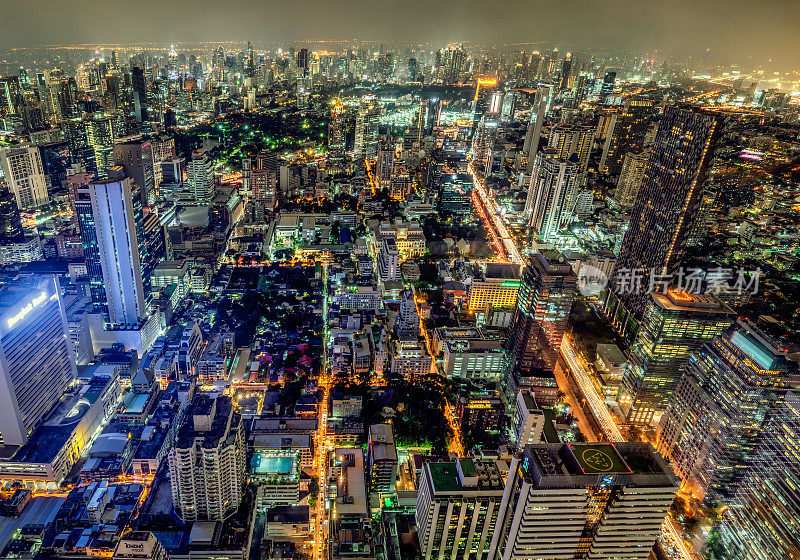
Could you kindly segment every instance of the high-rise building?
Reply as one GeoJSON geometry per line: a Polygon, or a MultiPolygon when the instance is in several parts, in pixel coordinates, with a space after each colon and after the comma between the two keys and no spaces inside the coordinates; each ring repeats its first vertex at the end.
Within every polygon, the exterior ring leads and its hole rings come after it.
{"type": "Polygon", "coordinates": [[[520,265],[505,263],[487,263],[485,274],[482,278],[476,277],[470,285],[468,313],[485,312],[488,306],[499,308],[516,306],[521,280],[520,281],[521,269],[520,265]]]}
{"type": "Polygon", "coordinates": [[[622,558],[637,560],[647,560],[661,530],[661,526],[673,502],[678,483],[667,464],[647,443],[632,442],[612,444],[601,443],[541,444],[526,446],[523,452],[512,459],[487,558],[500,560],[523,559],[531,560],[545,558],[602,560],[622,558]]]}
{"type": "Polygon", "coordinates": [[[522,390],[517,393],[515,404],[514,421],[512,428],[513,442],[519,450],[522,450],[525,446],[542,442],[542,437],[546,420],[544,412],[538,405],[533,395],[527,390],[522,390]]]}
{"type": "Polygon", "coordinates": [[[452,559],[457,560],[492,560],[489,550],[503,495],[503,480],[495,461],[476,461],[470,458],[460,458],[451,462],[424,462],[418,485],[416,515],[417,530],[420,543],[420,556],[426,560],[452,559]]]}
{"type": "Polygon", "coordinates": [[[187,164],[187,183],[193,193],[196,205],[206,205],[210,203],[214,193],[214,170],[213,163],[209,157],[203,153],[195,153],[187,164]]]}
{"type": "Polygon", "coordinates": [[[560,90],[563,90],[571,88],[572,66],[572,54],[568,52],[562,61],[561,72],[560,90]]]}
{"type": "Polygon", "coordinates": [[[328,151],[331,164],[335,166],[340,166],[344,163],[346,146],[346,112],[341,100],[337,98],[332,102],[330,117],[328,135],[328,151]]]}
{"type": "Polygon", "coordinates": [[[378,266],[380,279],[384,281],[395,281],[400,280],[400,268],[399,264],[400,254],[395,239],[391,237],[385,237],[382,242],[381,250],[378,256],[378,266]]]}
{"type": "Polygon", "coordinates": [[[762,437],[762,431],[769,413],[800,380],[797,362],[790,356],[783,340],[773,337],[749,321],[739,320],[730,330],[707,343],[691,357],[662,417],[657,432],[657,449],[668,460],[685,486],[695,497],[717,499],[733,492],[747,470],[746,461],[762,437]]]}
{"type": "Polygon", "coordinates": [[[654,107],[650,101],[641,100],[639,101],[629,101],[618,111],[610,115],[604,144],[599,165],[599,171],[615,177],[620,173],[625,155],[630,151],[635,149],[640,150],[645,147],[645,137],[649,128],[654,111],[654,107]]]}
{"type": "Polygon", "coordinates": [[[638,152],[628,152],[625,154],[614,197],[618,204],[626,209],[632,208],[642,184],[647,166],[650,156],[650,150],[643,150],[638,152]]]}
{"type": "Polygon", "coordinates": [[[0,245],[5,245],[24,240],[25,239],[19,209],[14,195],[8,188],[0,188],[0,245]]]}
{"type": "Polygon", "coordinates": [[[131,178],[137,186],[142,207],[156,202],[156,192],[154,163],[152,146],[150,141],[142,138],[131,138],[116,142],[113,147],[115,163],[123,167],[126,176],[131,178]]]}
{"type": "Polygon", "coordinates": [[[499,133],[500,126],[498,113],[487,113],[480,117],[473,139],[472,148],[472,160],[476,169],[483,171],[486,166],[489,154],[499,133]]]}
{"type": "Polygon", "coordinates": [[[480,78],[476,80],[476,87],[472,105],[473,119],[473,123],[477,123],[485,113],[490,112],[499,114],[501,109],[502,97],[498,100],[494,94],[500,92],[498,88],[498,80],[495,78],[480,78]]]}
{"type": "Polygon", "coordinates": [[[50,202],[48,195],[46,178],[44,173],[41,155],[39,148],[34,146],[17,147],[0,149],[0,158],[6,182],[10,190],[14,193],[19,210],[33,210],[50,202]]]}
{"type": "Polygon", "coordinates": [[[223,521],[235,512],[242,498],[245,481],[245,444],[244,431],[241,415],[235,411],[230,398],[226,396],[211,397],[205,394],[196,395],[189,405],[168,455],[173,504],[178,515],[185,521],[223,521]]]}
{"type": "Polygon", "coordinates": [[[573,154],[568,160],[556,158],[555,153],[550,150],[538,152],[532,172],[525,205],[524,212],[527,219],[531,237],[535,236],[542,243],[554,242],[555,236],[564,224],[569,222],[574,206],[578,190],[579,170],[577,155],[573,154]]]}
{"type": "Polygon", "coordinates": [[[545,120],[550,108],[551,98],[551,86],[547,85],[540,85],[538,86],[530,112],[530,118],[527,129],[523,147],[523,151],[527,159],[527,167],[526,169],[529,173],[533,167],[535,158],[541,138],[541,133],[545,120]]]}
{"type": "Polygon", "coordinates": [[[713,295],[691,294],[683,291],[667,290],[666,293],[652,292],[644,314],[641,326],[630,350],[627,368],[623,376],[619,399],[620,406],[628,422],[639,425],[657,425],[692,353],[730,326],[732,310],[713,295]]]}
{"type": "Polygon", "coordinates": [[[22,445],[53,409],[76,376],[75,360],[57,278],[48,276],[29,275],[18,277],[0,288],[0,403],[0,437],[2,445],[22,445]]]}
{"type": "Polygon", "coordinates": [[[142,255],[146,256],[146,248],[141,248],[144,244],[142,211],[136,200],[135,185],[130,177],[93,182],[85,191],[80,192],[76,207],[90,282],[90,289],[95,306],[107,315],[107,322],[116,325],[135,325],[148,315],[145,305],[147,296],[143,280],[142,255]]]}
{"type": "Polygon", "coordinates": [[[598,95],[601,102],[604,102],[608,96],[612,95],[614,91],[616,80],[616,71],[607,71],[604,75],[602,82],[600,82],[599,86],[599,91],[598,95]]]}
{"type": "Polygon", "coordinates": [[[374,98],[363,100],[357,112],[355,128],[354,153],[356,157],[374,158],[377,154],[377,148],[379,137],[379,123],[380,109],[374,98]]]}
{"type": "Polygon", "coordinates": [[[551,370],[555,365],[561,341],[566,330],[568,318],[576,292],[577,278],[566,258],[558,251],[537,252],[523,272],[514,318],[507,342],[507,357],[509,374],[513,371],[528,372],[535,369],[551,370]]]}
{"type": "Polygon", "coordinates": [[[576,155],[579,171],[579,187],[586,183],[588,164],[594,137],[594,127],[583,125],[562,124],[552,128],[548,142],[548,149],[555,150],[555,157],[566,160],[570,159],[572,155],[576,155]]]}
{"type": "Polygon", "coordinates": [[[367,462],[369,470],[369,490],[376,493],[393,494],[395,490],[398,465],[398,458],[391,424],[376,424],[370,426],[367,453],[367,462]]]}
{"type": "Polygon", "coordinates": [[[415,302],[412,290],[406,290],[402,295],[395,325],[395,332],[399,339],[404,340],[417,340],[420,333],[420,321],[415,302]]]}
{"type": "Polygon", "coordinates": [[[666,109],[660,123],[639,193],[631,213],[629,227],[625,235],[611,280],[611,288],[605,304],[605,312],[622,333],[635,329],[635,321],[641,318],[650,295],[644,290],[619,290],[619,276],[621,272],[648,273],[653,270],[657,272],[674,272],[682,257],[713,151],[712,147],[722,128],[722,121],[719,116],[702,112],[671,107],[666,109]]]}
{"type": "Polygon", "coordinates": [[[800,396],[795,392],[791,392],[770,415],[755,453],[748,465],[746,478],[733,501],[726,509],[720,529],[720,540],[725,550],[726,557],[741,560],[767,560],[800,558],[800,503],[797,490],[800,484],[800,396]]]}

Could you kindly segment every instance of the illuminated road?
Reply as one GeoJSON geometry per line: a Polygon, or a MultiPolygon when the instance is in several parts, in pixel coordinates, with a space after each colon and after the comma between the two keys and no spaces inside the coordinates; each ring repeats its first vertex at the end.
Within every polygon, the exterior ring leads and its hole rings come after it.
{"type": "Polygon", "coordinates": [[[588,372],[576,352],[570,334],[565,334],[561,346],[561,354],[570,368],[575,379],[588,403],[593,414],[608,440],[612,442],[626,442],[619,429],[603,398],[597,391],[589,376],[588,372]]]}
{"type": "Polygon", "coordinates": [[[483,184],[475,172],[471,162],[468,169],[473,178],[474,188],[473,192],[477,194],[477,199],[482,207],[482,212],[479,208],[479,213],[484,220],[488,220],[488,222],[492,227],[494,235],[501,243],[503,249],[512,263],[519,264],[525,264],[525,261],[519,250],[513,237],[511,236],[502,219],[497,212],[497,206],[495,202],[490,199],[483,184]]]}
{"type": "Polygon", "coordinates": [[[328,403],[330,384],[330,376],[328,370],[328,353],[327,349],[328,339],[328,291],[327,287],[328,279],[328,264],[324,262],[322,267],[323,319],[323,363],[320,378],[318,383],[323,392],[322,400],[319,409],[316,455],[314,459],[314,465],[318,480],[319,493],[317,498],[316,513],[316,523],[314,531],[314,538],[313,559],[322,560],[328,556],[326,547],[327,541],[325,518],[325,493],[327,486],[327,471],[326,473],[328,444],[327,435],[328,403]]]}

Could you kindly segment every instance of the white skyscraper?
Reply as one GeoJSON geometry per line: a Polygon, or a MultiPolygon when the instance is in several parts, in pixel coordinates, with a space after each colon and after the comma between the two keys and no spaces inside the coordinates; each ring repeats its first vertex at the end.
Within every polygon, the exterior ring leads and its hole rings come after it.
{"type": "Polygon", "coordinates": [[[395,239],[390,237],[384,237],[378,259],[378,264],[380,279],[384,281],[396,281],[400,279],[400,271],[399,262],[400,256],[395,239]]]}
{"type": "Polygon", "coordinates": [[[187,181],[193,193],[195,201],[198,205],[205,205],[210,203],[214,193],[214,179],[213,162],[204,154],[194,154],[187,165],[187,181]]]}
{"type": "Polygon", "coordinates": [[[571,214],[578,188],[579,169],[575,156],[569,161],[557,158],[549,151],[537,153],[533,168],[524,211],[529,220],[529,224],[538,239],[543,243],[551,242],[554,236],[571,214]]]}
{"type": "Polygon", "coordinates": [[[52,410],[76,375],[76,368],[72,345],[69,338],[66,318],[60,297],[59,285],[56,277],[32,275],[20,277],[0,288],[0,404],[0,437],[2,445],[23,445],[30,434],[52,410]]]}
{"type": "Polygon", "coordinates": [[[371,158],[376,157],[379,137],[379,123],[380,109],[374,99],[363,102],[357,113],[355,129],[354,152],[356,157],[362,157],[371,158]]]}
{"type": "Polygon", "coordinates": [[[548,112],[550,108],[551,96],[551,86],[547,85],[540,85],[537,90],[531,110],[530,115],[530,119],[526,133],[523,147],[523,151],[527,157],[527,165],[526,169],[529,173],[533,167],[536,154],[541,136],[542,128],[548,112]]]}
{"type": "Polygon", "coordinates": [[[146,316],[144,288],[142,281],[142,272],[137,239],[136,214],[132,193],[133,181],[129,177],[124,179],[95,182],[90,185],[90,194],[99,261],[101,266],[110,323],[120,325],[136,325],[146,316]]]}
{"type": "Polygon", "coordinates": [[[556,157],[567,160],[573,155],[576,155],[580,173],[578,186],[585,184],[595,129],[587,125],[575,125],[567,124],[553,127],[548,140],[548,149],[553,149],[556,153],[556,157]]]}
{"type": "Polygon", "coordinates": [[[32,210],[49,202],[46,179],[44,174],[41,156],[39,148],[34,146],[26,146],[22,147],[0,149],[0,160],[5,178],[10,190],[15,194],[17,205],[20,210],[32,210]]]}

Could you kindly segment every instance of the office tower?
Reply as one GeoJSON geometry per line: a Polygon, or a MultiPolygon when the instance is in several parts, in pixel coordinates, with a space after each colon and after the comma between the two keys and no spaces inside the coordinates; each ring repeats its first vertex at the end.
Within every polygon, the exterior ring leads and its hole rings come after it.
{"type": "Polygon", "coordinates": [[[526,446],[523,452],[512,459],[488,556],[498,560],[551,558],[601,560],[624,558],[634,560],[647,560],[661,530],[661,526],[673,502],[678,482],[667,465],[648,443],[631,442],[612,444],[603,443],[541,444],[526,446]]]}
{"type": "Polygon", "coordinates": [[[472,150],[472,161],[475,169],[482,173],[485,170],[489,154],[499,133],[499,115],[496,113],[487,113],[481,117],[473,137],[472,150]]]}
{"type": "Polygon", "coordinates": [[[560,90],[570,89],[571,85],[572,61],[572,54],[568,52],[562,61],[561,72],[560,90]]]}
{"type": "Polygon", "coordinates": [[[496,100],[494,94],[499,92],[497,79],[493,78],[477,78],[475,92],[472,104],[473,119],[473,123],[477,123],[486,112],[499,113],[501,108],[501,101],[496,100]]]}
{"type": "Polygon", "coordinates": [[[115,163],[123,167],[126,176],[131,178],[137,186],[141,205],[145,206],[156,202],[156,190],[153,151],[151,141],[139,138],[125,140],[115,143],[113,147],[115,163]]]}
{"type": "Polygon", "coordinates": [[[378,266],[380,279],[385,282],[388,281],[396,281],[400,280],[400,270],[399,263],[400,255],[394,238],[389,237],[385,237],[382,242],[381,250],[378,256],[378,266]]]}
{"type": "Polygon", "coordinates": [[[512,440],[518,450],[522,450],[525,446],[533,444],[540,443],[543,435],[546,418],[544,413],[537,403],[531,392],[527,390],[521,390],[516,394],[514,418],[512,429],[512,440]]]}
{"type": "Polygon", "coordinates": [[[91,149],[94,159],[91,167],[87,164],[87,169],[94,172],[97,178],[104,178],[108,177],[108,171],[115,165],[114,158],[114,140],[116,136],[113,123],[111,117],[107,115],[95,114],[84,120],[85,133],[85,137],[87,144],[91,149]]]}
{"type": "Polygon", "coordinates": [[[18,209],[31,211],[50,202],[47,189],[47,185],[42,163],[41,153],[38,147],[32,146],[17,147],[0,149],[0,160],[7,185],[14,194],[18,209]]]}
{"type": "Polygon", "coordinates": [[[576,155],[569,156],[569,160],[558,159],[553,151],[547,150],[537,153],[535,165],[532,170],[524,211],[529,225],[531,238],[535,235],[541,243],[552,243],[562,226],[570,220],[578,190],[579,172],[578,160],[576,155]]]}
{"type": "Polygon", "coordinates": [[[240,414],[236,412],[229,397],[225,396],[212,397],[203,393],[193,397],[175,437],[175,442],[168,454],[173,503],[176,511],[183,521],[194,521],[198,520],[221,521],[234,514],[241,500],[245,479],[245,443],[243,423],[240,414]]]}
{"type": "Polygon", "coordinates": [[[646,290],[620,290],[619,273],[637,271],[647,274],[650,270],[674,272],[680,262],[691,227],[695,210],[713,153],[712,147],[722,128],[722,119],[718,116],[701,112],[670,107],[664,112],[640,189],[632,210],[628,229],[625,235],[611,280],[611,286],[604,311],[623,334],[635,329],[635,320],[639,320],[649,299],[646,290]]]}
{"type": "Polygon", "coordinates": [[[575,295],[577,278],[566,258],[560,252],[547,250],[534,255],[523,273],[514,318],[507,343],[508,374],[514,371],[527,372],[537,369],[551,370],[555,365],[562,338],[566,331],[567,321],[575,295]]]}
{"type": "Polygon", "coordinates": [[[24,240],[24,234],[22,226],[21,218],[14,194],[8,188],[0,188],[0,245],[5,245],[24,240]]]}
{"type": "Polygon", "coordinates": [[[375,557],[373,536],[371,528],[370,505],[366,484],[364,454],[361,448],[336,448],[333,454],[330,476],[331,486],[329,493],[333,499],[331,508],[328,557],[332,560],[349,559],[355,557],[375,557]]]}
{"type": "Polygon", "coordinates": [[[147,316],[145,287],[143,283],[142,256],[146,254],[142,228],[143,222],[142,211],[136,200],[136,190],[131,178],[124,178],[93,182],[88,188],[88,209],[85,192],[82,200],[77,201],[79,223],[90,280],[94,302],[107,313],[109,323],[116,325],[134,325],[147,316]]]}
{"type": "Polygon", "coordinates": [[[516,264],[506,263],[491,263],[486,264],[486,270],[482,278],[476,277],[470,285],[469,292],[468,314],[485,312],[489,306],[496,308],[511,307],[516,306],[521,282],[520,278],[521,266],[516,264]]]}
{"type": "Polygon", "coordinates": [[[401,297],[400,305],[396,320],[395,331],[398,338],[402,340],[417,340],[420,333],[420,321],[415,302],[412,290],[406,290],[401,297]]]}
{"type": "Polygon", "coordinates": [[[416,515],[417,531],[420,544],[420,556],[426,560],[454,559],[459,560],[491,560],[488,554],[503,493],[503,481],[497,465],[492,461],[475,461],[470,458],[461,458],[454,461],[424,463],[418,484],[416,515]]]}
{"type": "Polygon", "coordinates": [[[305,48],[301,48],[297,53],[296,57],[297,69],[301,72],[303,77],[308,73],[310,59],[309,58],[309,51],[305,48]]]}
{"type": "Polygon", "coordinates": [[[413,57],[408,59],[408,73],[409,81],[413,82],[417,80],[417,60],[413,57]]]}
{"type": "Polygon", "coordinates": [[[461,45],[449,45],[445,48],[437,51],[435,64],[436,68],[436,78],[446,85],[455,84],[460,82],[462,73],[467,65],[467,54],[461,45]]]}
{"type": "Polygon", "coordinates": [[[376,424],[369,427],[369,434],[367,454],[367,462],[369,470],[369,491],[381,494],[393,494],[395,489],[398,465],[398,458],[391,425],[387,424],[376,424]]]}
{"type": "Polygon", "coordinates": [[[2,445],[22,445],[58,402],[76,375],[75,360],[57,278],[48,276],[27,275],[18,277],[0,287],[0,403],[0,437],[2,445]]]}
{"type": "Polygon", "coordinates": [[[424,136],[431,136],[435,127],[439,126],[441,113],[442,103],[441,98],[432,98],[428,100],[424,136]]]}
{"type": "Polygon", "coordinates": [[[377,155],[376,172],[378,183],[382,188],[388,186],[391,180],[395,163],[395,159],[396,155],[395,146],[391,141],[382,139],[379,143],[377,155]]]}
{"type": "Polygon", "coordinates": [[[135,119],[140,123],[146,121],[148,117],[147,112],[148,105],[147,87],[147,83],[144,71],[140,66],[132,66],[131,71],[131,85],[133,93],[135,119]]]}
{"type": "Polygon", "coordinates": [[[594,133],[594,128],[587,125],[576,125],[566,124],[556,126],[552,128],[548,142],[548,149],[555,150],[556,157],[567,160],[574,154],[577,158],[577,162],[579,169],[579,181],[578,186],[583,186],[586,182],[589,158],[590,157],[594,133]]]}
{"type": "Polygon", "coordinates": [[[601,102],[605,102],[607,97],[613,94],[614,89],[616,80],[616,71],[609,71],[605,73],[603,80],[600,84],[599,94],[599,98],[601,102]]]}
{"type": "Polygon", "coordinates": [[[415,144],[418,149],[422,146],[422,141],[425,136],[426,117],[428,101],[426,100],[420,100],[417,110],[412,120],[412,122],[404,138],[404,144],[408,143],[413,147],[415,144]]]}
{"type": "Polygon", "coordinates": [[[132,531],[127,533],[118,541],[111,560],[168,560],[168,555],[158,539],[151,531],[132,531]]]}
{"type": "Polygon", "coordinates": [[[278,193],[277,185],[278,179],[276,172],[268,168],[263,168],[252,172],[252,198],[262,203],[267,210],[274,210],[277,201],[278,193]]]}
{"type": "Polygon", "coordinates": [[[341,100],[337,98],[332,102],[330,117],[328,135],[328,147],[329,159],[332,165],[336,166],[340,166],[344,163],[346,146],[346,112],[341,100]]]}
{"type": "Polygon", "coordinates": [[[791,392],[770,414],[755,453],[746,470],[746,478],[733,501],[725,511],[720,530],[720,539],[727,557],[739,560],[770,560],[795,558],[800,557],[800,503],[797,496],[800,483],[800,397],[796,392],[791,392]]]}
{"type": "Polygon", "coordinates": [[[0,78],[0,117],[4,117],[17,114],[18,106],[20,102],[21,89],[18,77],[9,76],[9,77],[0,78]]]}
{"type": "Polygon", "coordinates": [[[200,206],[209,204],[214,194],[214,172],[213,163],[207,155],[203,153],[194,153],[187,165],[187,182],[194,196],[195,203],[200,206]]]}
{"type": "Polygon", "coordinates": [[[533,167],[535,158],[541,138],[541,131],[550,108],[551,98],[551,86],[547,85],[539,85],[536,92],[533,103],[530,110],[530,118],[527,129],[523,147],[523,151],[527,159],[527,165],[526,169],[529,173],[533,167]]]}
{"type": "Polygon", "coordinates": [[[354,150],[355,157],[374,158],[377,154],[377,147],[379,136],[379,123],[380,109],[374,98],[363,100],[356,115],[354,150]]]}
{"type": "Polygon", "coordinates": [[[610,115],[603,148],[599,165],[599,171],[615,177],[621,172],[625,155],[631,150],[641,150],[645,144],[645,137],[649,128],[654,111],[653,102],[642,100],[629,101],[618,111],[614,112],[610,115]]]}
{"type": "Polygon", "coordinates": [[[708,497],[714,500],[733,492],[746,472],[746,461],[758,442],[769,411],[784,398],[789,389],[798,386],[800,375],[797,362],[788,357],[783,341],[772,337],[751,322],[740,319],[730,330],[712,340],[694,353],[672,395],[659,424],[657,439],[659,452],[667,459],[692,495],[701,499],[708,497]]]}
{"type": "Polygon", "coordinates": [[[647,166],[650,156],[650,150],[643,150],[636,152],[627,152],[625,155],[618,181],[614,198],[620,206],[626,209],[632,208],[642,184],[647,166]]]}
{"type": "Polygon", "coordinates": [[[705,343],[725,330],[731,323],[732,310],[713,295],[691,294],[683,291],[667,290],[667,293],[652,292],[639,330],[629,353],[629,362],[623,377],[619,398],[620,406],[628,422],[639,425],[657,425],[691,355],[705,343]]]}

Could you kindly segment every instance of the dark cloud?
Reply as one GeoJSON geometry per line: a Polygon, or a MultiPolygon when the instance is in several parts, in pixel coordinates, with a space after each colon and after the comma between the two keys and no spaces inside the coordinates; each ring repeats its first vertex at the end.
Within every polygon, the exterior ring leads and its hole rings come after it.
{"type": "Polygon", "coordinates": [[[313,39],[353,39],[396,41],[427,41],[437,45],[453,41],[505,42],[540,41],[562,44],[654,50],[683,54],[701,54],[720,60],[735,58],[744,63],[772,60],[777,68],[790,69],[799,66],[800,0],[406,0],[268,1],[260,0],[124,0],[33,0],[26,3],[3,0],[0,10],[0,46],[18,46],[80,42],[111,43],[153,41],[250,40],[261,42],[313,39]]]}

